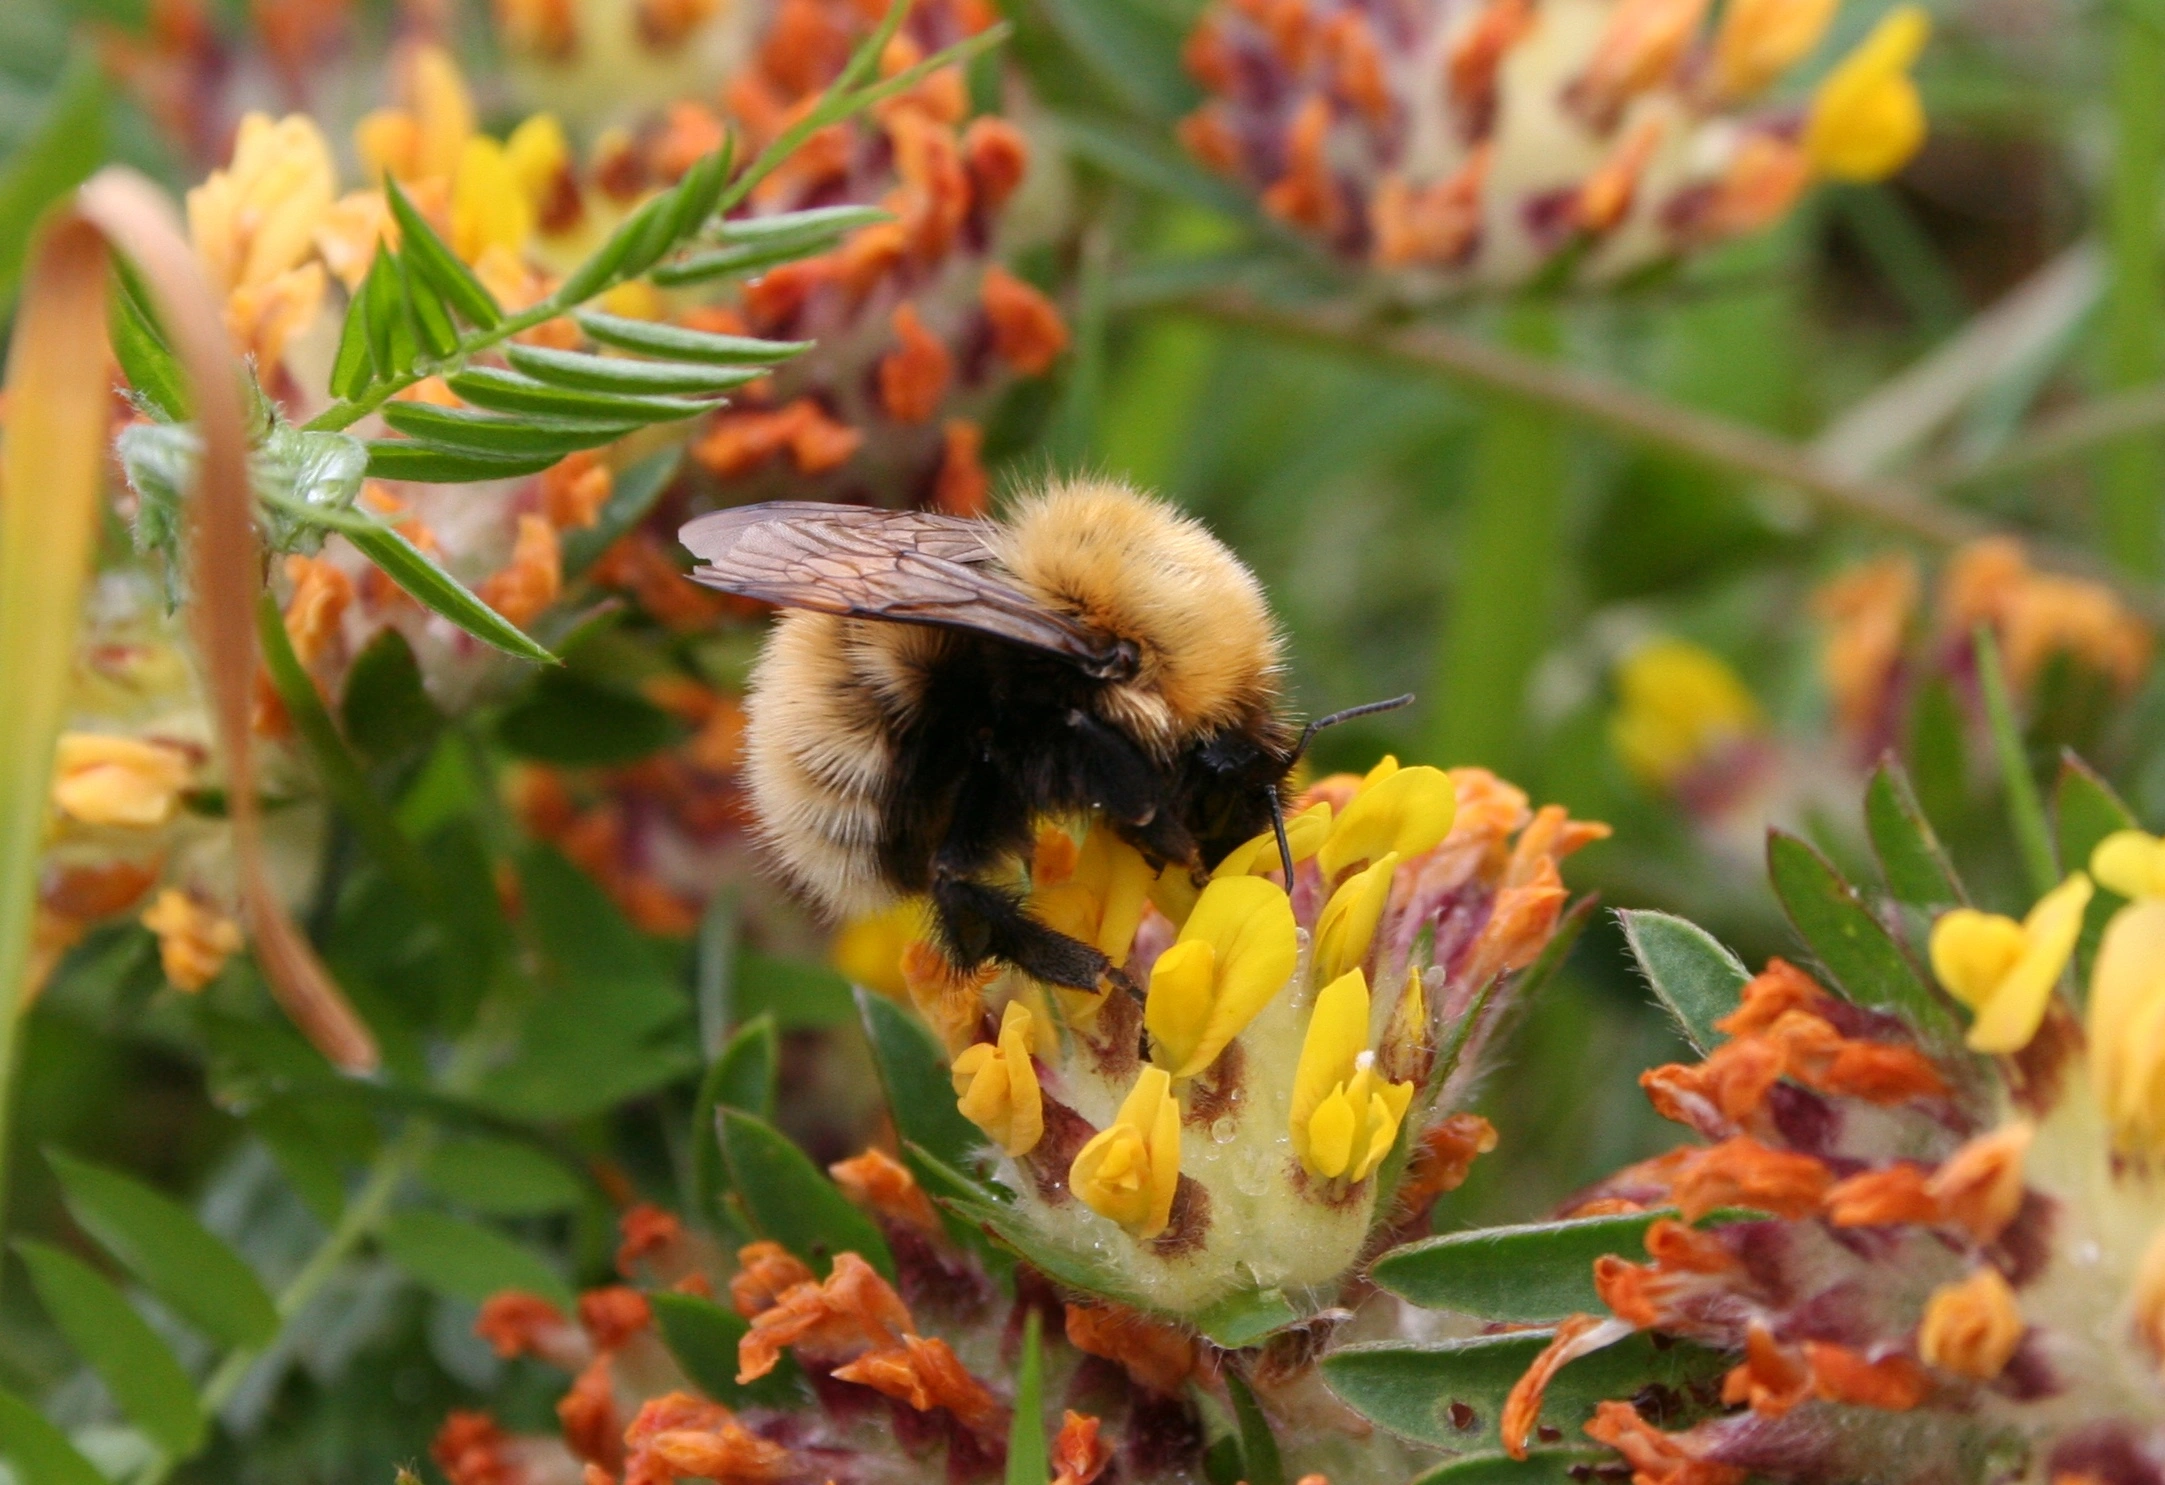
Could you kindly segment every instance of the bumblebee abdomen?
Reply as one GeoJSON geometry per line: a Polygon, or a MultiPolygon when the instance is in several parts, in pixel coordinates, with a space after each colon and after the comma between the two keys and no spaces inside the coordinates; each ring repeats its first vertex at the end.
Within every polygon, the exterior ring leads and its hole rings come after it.
{"type": "Polygon", "coordinates": [[[882,826],[894,769],[894,720],[897,703],[908,703],[891,668],[867,663],[865,629],[896,630],[803,610],[780,617],[753,672],[747,706],[746,775],[764,844],[790,877],[832,915],[851,916],[879,908],[895,895],[879,869],[882,826]]]}

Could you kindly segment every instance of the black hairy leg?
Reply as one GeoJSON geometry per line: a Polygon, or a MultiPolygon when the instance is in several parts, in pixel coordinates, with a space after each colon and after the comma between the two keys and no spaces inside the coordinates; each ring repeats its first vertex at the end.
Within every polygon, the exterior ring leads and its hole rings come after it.
{"type": "Polygon", "coordinates": [[[1061,933],[1030,915],[1018,893],[977,881],[936,873],[930,894],[944,949],[953,963],[970,969],[990,959],[1007,963],[1042,981],[1085,991],[1097,992],[1113,972],[1110,959],[1092,946],[1061,933]]]}

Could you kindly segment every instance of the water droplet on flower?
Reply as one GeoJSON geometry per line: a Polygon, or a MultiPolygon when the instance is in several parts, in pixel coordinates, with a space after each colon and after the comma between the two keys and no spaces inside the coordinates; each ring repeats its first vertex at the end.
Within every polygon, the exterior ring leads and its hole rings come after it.
{"type": "Polygon", "coordinates": [[[1209,1134],[1212,1141],[1218,1144],[1226,1144],[1234,1139],[1238,1130],[1237,1121],[1228,1113],[1219,1117],[1212,1121],[1209,1127],[1209,1134]]]}

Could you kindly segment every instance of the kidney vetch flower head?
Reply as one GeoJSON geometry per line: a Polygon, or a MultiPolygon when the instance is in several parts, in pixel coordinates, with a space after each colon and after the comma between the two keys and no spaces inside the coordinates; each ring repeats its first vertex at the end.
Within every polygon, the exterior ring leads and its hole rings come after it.
{"type": "Polygon", "coordinates": [[[1211,96],[1182,126],[1183,140],[1202,161],[1255,187],[1267,212],[1317,238],[1335,254],[1391,272],[1414,294],[1575,279],[1600,281],[1776,222],[1812,179],[1880,180],[1904,165],[1924,140],[1925,118],[1909,73],[1930,28],[1920,7],[1898,6],[1798,104],[1763,96],[1819,51],[1837,0],[1749,0],[1724,6],[1710,26],[1706,0],[1421,0],[1375,7],[1330,0],[1220,0],[1207,9],[1186,51],[1190,70],[1211,96]]]}
{"type": "MultiPolygon", "coordinates": [[[[1505,1410],[1504,1441],[1517,1453],[1533,1447],[1549,1381],[1578,1358],[1640,1330],[1706,1349],[1708,1389],[1675,1405],[1613,1396],[1593,1409],[1584,1431],[1624,1455],[1638,1481],[1730,1485],[1751,1474],[1786,1480],[1894,1478],[2150,1481],[2165,1437],[2165,1036],[2165,842],[2131,829],[2102,839],[2088,862],[2018,920],[1959,905],[1960,884],[1948,876],[1930,931],[1930,961],[1951,1002],[1847,958],[1839,991],[1779,959],[1743,987],[1734,1011],[1710,1023],[1701,1062],[1658,1068],[1641,1078],[1656,1108],[1708,1140],[1620,1172],[1576,1202],[1572,1215],[1650,1213],[1642,1249],[1600,1258],[1592,1276],[1607,1314],[1566,1319],[1505,1410]],[[2081,1014],[2065,996],[2094,882],[2120,900],[2097,943],[2081,1014]]],[[[1552,1408],[1541,1439],[1569,1421],[1552,1408]]]]}

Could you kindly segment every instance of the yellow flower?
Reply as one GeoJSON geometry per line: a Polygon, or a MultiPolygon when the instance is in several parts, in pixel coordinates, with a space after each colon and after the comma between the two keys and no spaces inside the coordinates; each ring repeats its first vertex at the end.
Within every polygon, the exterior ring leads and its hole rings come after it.
{"type": "Polygon", "coordinates": [[[1834,15],[1839,0],[1733,0],[1724,13],[1716,38],[1714,61],[1718,89],[1729,98],[1743,97],[1758,93],[1819,45],[1834,15]]]}
{"type": "Polygon", "coordinates": [[[504,148],[509,166],[528,202],[538,212],[554,193],[571,161],[570,146],[560,123],[552,113],[536,113],[515,127],[505,142],[504,148]]]}
{"type": "Polygon", "coordinates": [[[1179,1178],[1180,1142],[1180,1110],[1171,1093],[1171,1078],[1162,1067],[1145,1066],[1112,1124],[1092,1137],[1075,1156],[1069,1171],[1069,1188],[1093,1211],[1118,1223],[1139,1239],[1151,1239],[1166,1228],[1179,1178]]]}
{"type": "Polygon", "coordinates": [[[1044,1131],[1041,1090],[1031,1058],[1034,1017],[1019,1001],[1010,1001],[1004,1010],[997,1043],[978,1043],[964,1050],[952,1063],[952,1079],[960,1110],[1008,1155],[1020,1157],[1036,1146],[1044,1131]]]}
{"type": "Polygon", "coordinates": [[[1217,877],[1204,889],[1178,938],[1153,965],[1144,1018],[1154,1061],[1177,1077],[1190,1077],[1204,1070],[1289,980],[1299,959],[1298,931],[1286,892],[1272,882],[1253,876],[1217,877]]]}
{"type": "Polygon", "coordinates": [[[1917,5],[1902,5],[1889,12],[1870,33],[1822,82],[1813,97],[1803,140],[1807,153],[1820,173],[1838,180],[1869,182],[1885,179],[1906,164],[1922,145],[1928,128],[1922,102],[1909,72],[1931,33],[1928,14],[1917,5]]]}
{"type": "Polygon", "coordinates": [[[453,180],[451,200],[451,247],[464,262],[475,262],[492,246],[515,252],[524,247],[534,228],[535,211],[503,146],[486,136],[477,135],[465,140],[453,180]]]}
{"type": "Polygon", "coordinates": [[[2128,899],[2165,898],[2165,841],[2138,830],[2124,830],[2109,835],[2096,846],[2090,861],[2090,871],[2095,880],[2110,890],[2128,899]]]}
{"type": "Polygon", "coordinates": [[[335,192],[335,178],[328,146],[316,125],[305,115],[291,115],[275,122],[262,113],[250,113],[241,122],[230,164],[187,193],[186,207],[192,243],[216,290],[228,294],[241,286],[260,286],[299,265],[312,250],[314,236],[330,208],[335,192]]]}
{"type": "Polygon", "coordinates": [[[1665,639],[1643,644],[1622,663],[1615,677],[1621,702],[1610,723],[1611,744],[1628,769],[1644,782],[1661,787],[1670,786],[1718,745],[1762,731],[1765,723],[1756,701],[1732,669],[1711,651],[1681,640],[1665,639]]]}
{"type": "Polygon", "coordinates": [[[2165,1154],[2165,900],[2144,897],[2115,913],[2101,940],[2092,973],[2088,1014],[2088,1051],[2092,1077],[2118,1149],[2146,1155],[2165,1154]]]}
{"type": "Polygon", "coordinates": [[[1062,933],[1100,949],[1118,967],[1127,961],[1155,873],[1136,848],[1101,826],[1092,825],[1074,856],[1072,868],[1063,878],[1033,893],[1030,906],[1033,914],[1062,933]]]}
{"type": "MultiPolygon", "coordinates": [[[[1268,830],[1237,846],[1213,869],[1216,876],[1259,875],[1282,869],[1275,830],[1268,830]]],[[[1296,866],[1314,856],[1330,832],[1332,810],[1328,801],[1320,801],[1286,820],[1287,841],[1296,866]]]]}
{"type": "Polygon", "coordinates": [[[1456,813],[1456,789],[1448,773],[1430,766],[1402,768],[1388,755],[1364,780],[1361,788],[1333,823],[1316,856],[1325,881],[1334,880],[1346,869],[1395,851],[1404,860],[1430,851],[1448,835],[1456,813]]]}
{"type": "Polygon", "coordinates": [[[179,749],[163,743],[107,734],[69,733],[58,739],[52,797],[59,811],[84,825],[150,827],[165,824],[176,810],[180,793],[189,786],[193,770],[188,756],[179,749]]]}
{"type": "Polygon", "coordinates": [[[1373,1071],[1374,1053],[1368,1049],[1369,993],[1364,976],[1355,969],[1330,982],[1317,997],[1296,1069],[1290,1120],[1293,1147],[1306,1170],[1320,1179],[1356,1182],[1366,1178],[1389,1152],[1414,1091],[1412,1083],[1386,1083],[1373,1071]]]}
{"type": "Polygon", "coordinates": [[[457,169],[467,140],[476,133],[475,110],[461,73],[448,53],[433,44],[416,47],[409,55],[404,81],[408,107],[373,110],[354,127],[356,149],[373,178],[388,174],[402,181],[451,177],[457,169]]]}
{"type": "Polygon", "coordinates": [[[1311,982],[1329,983],[1365,963],[1379,920],[1388,901],[1398,857],[1394,851],[1348,879],[1333,894],[1317,921],[1311,982]]]}
{"type": "Polygon", "coordinates": [[[1980,1381],[1989,1381],[1998,1376],[2012,1357],[2026,1328],[2015,1292],[1995,1268],[1981,1267],[1965,1280],[1940,1286],[1930,1296],[1918,1335],[1919,1354],[1927,1364],[1980,1381]]]}
{"type": "Polygon", "coordinates": [[[2088,877],[2078,871],[2039,900],[2022,922],[1968,908],[1951,910],[1933,923],[1929,952],[1935,974],[1948,990],[1977,1013],[1967,1039],[1969,1047],[1984,1052],[2011,1053],[2027,1045],[2039,1026],[2052,992],[2073,951],[2093,888],[2088,877]]]}
{"type": "Polygon", "coordinates": [[[140,922],[158,938],[162,969],[175,988],[192,994],[201,990],[217,976],[228,958],[242,947],[244,940],[238,923],[198,903],[185,893],[168,887],[141,916],[140,922]]]}
{"type": "Polygon", "coordinates": [[[933,927],[926,899],[917,895],[902,899],[880,911],[852,919],[837,933],[829,952],[830,965],[852,983],[897,1000],[906,999],[908,986],[901,967],[903,953],[912,942],[932,938],[933,927]]]}

